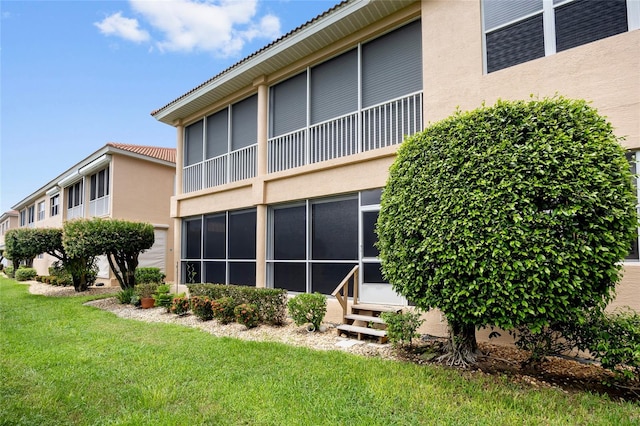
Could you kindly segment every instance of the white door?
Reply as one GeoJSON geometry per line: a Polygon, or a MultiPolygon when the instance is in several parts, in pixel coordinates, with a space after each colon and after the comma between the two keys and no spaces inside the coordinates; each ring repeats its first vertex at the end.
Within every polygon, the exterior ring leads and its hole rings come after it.
{"type": "Polygon", "coordinates": [[[359,298],[361,303],[396,305],[407,305],[406,299],[395,292],[390,284],[385,281],[382,275],[378,250],[375,246],[377,236],[375,232],[375,228],[380,208],[379,205],[360,206],[360,277],[359,298]]]}

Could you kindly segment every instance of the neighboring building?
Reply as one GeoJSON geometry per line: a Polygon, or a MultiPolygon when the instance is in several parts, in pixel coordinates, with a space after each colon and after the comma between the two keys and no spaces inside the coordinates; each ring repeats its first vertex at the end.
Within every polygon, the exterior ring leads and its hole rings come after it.
{"type": "MultiPolygon", "coordinates": [[[[5,248],[5,235],[7,231],[11,229],[18,228],[19,224],[19,212],[15,210],[11,210],[4,213],[0,216],[0,251],[3,251],[5,248]]],[[[7,266],[11,264],[8,259],[4,259],[1,261],[2,265],[7,266]]]]}
{"type": "MultiPolygon", "coordinates": [[[[587,99],[612,122],[634,161],[640,160],[640,1],[531,0],[527,2],[476,1],[347,0],[301,26],[151,114],[157,119],[177,128],[177,195],[172,198],[171,215],[176,219],[175,253],[180,255],[180,282],[212,282],[284,288],[292,292],[320,292],[329,295],[355,265],[360,267],[359,296],[364,303],[407,304],[382,278],[374,234],[382,188],[402,138],[454,113],[457,107],[468,110],[503,99],[525,99],[557,95],[587,99]]],[[[624,265],[624,279],[618,291],[619,301],[640,310],[640,265],[637,244],[624,265]]]]}
{"type": "MultiPolygon", "coordinates": [[[[158,266],[167,276],[167,281],[172,281],[174,276],[173,245],[173,221],[170,217],[170,198],[174,194],[175,178],[175,149],[114,143],[109,143],[100,149],[76,164],[12,207],[19,212],[19,227],[61,228],[64,222],[78,218],[103,217],[151,223],[155,229],[155,242],[152,248],[140,255],[140,266],[158,266]]],[[[100,257],[98,281],[117,286],[117,281],[111,272],[105,257],[100,257]]],[[[39,275],[48,275],[48,267],[57,259],[45,254],[34,260],[33,265],[39,275]]]]}

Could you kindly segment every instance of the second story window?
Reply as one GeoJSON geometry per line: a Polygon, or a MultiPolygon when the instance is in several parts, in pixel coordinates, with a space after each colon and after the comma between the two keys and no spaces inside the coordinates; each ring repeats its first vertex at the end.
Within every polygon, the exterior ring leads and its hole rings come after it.
{"type": "Polygon", "coordinates": [[[59,194],[56,194],[50,198],[50,216],[52,217],[58,215],[59,211],[59,194]]]}
{"type": "Polygon", "coordinates": [[[493,0],[482,0],[486,69],[488,73],[546,56],[634,29],[640,13],[632,0],[612,0],[602,1],[580,0],[525,0],[515,1],[493,0]]]}
{"type": "Polygon", "coordinates": [[[38,211],[37,218],[38,216],[38,221],[41,221],[45,219],[45,201],[41,201],[43,202],[38,203],[38,211]]]}
{"type": "Polygon", "coordinates": [[[33,224],[35,221],[35,205],[34,205],[27,207],[27,225],[29,226],[33,226],[33,224]]]}
{"type": "Polygon", "coordinates": [[[67,219],[70,219],[84,216],[83,211],[83,181],[80,181],[70,186],[65,190],[65,194],[67,198],[67,219]]]}
{"type": "MultiPolygon", "coordinates": [[[[640,171],[640,151],[627,152],[627,158],[629,162],[631,172],[634,177],[634,187],[636,190],[638,206],[637,207],[638,216],[640,217],[640,178],[638,174],[640,171]]],[[[640,261],[640,228],[639,226],[637,238],[632,242],[632,246],[630,252],[625,259],[628,261],[640,261]]]]}
{"type": "Polygon", "coordinates": [[[28,210],[24,209],[20,211],[19,223],[21,227],[22,227],[26,226],[27,222],[26,218],[27,216],[27,211],[28,210]]]}
{"type": "Polygon", "coordinates": [[[109,185],[109,167],[100,171],[90,177],[90,203],[89,207],[91,216],[100,216],[108,214],[109,210],[109,196],[110,192],[109,185]]]}

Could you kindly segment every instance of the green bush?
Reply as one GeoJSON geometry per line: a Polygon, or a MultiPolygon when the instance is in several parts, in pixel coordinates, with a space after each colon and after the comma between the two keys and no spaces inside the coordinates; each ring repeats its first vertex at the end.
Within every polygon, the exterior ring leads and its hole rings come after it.
{"type": "Polygon", "coordinates": [[[163,283],[166,276],[165,274],[161,272],[160,268],[154,267],[139,267],[135,269],[135,280],[136,284],[153,283],[159,284],[163,283]]]}
{"type": "Polygon", "coordinates": [[[153,297],[155,300],[155,306],[164,307],[168,313],[174,296],[171,295],[169,285],[165,284],[160,284],[157,288],[153,297]]]}
{"type": "Polygon", "coordinates": [[[194,315],[200,319],[204,321],[208,321],[213,319],[214,317],[213,307],[211,301],[208,297],[204,296],[194,296],[190,297],[191,309],[194,315]]]}
{"type": "Polygon", "coordinates": [[[287,314],[287,292],[283,289],[272,289],[243,286],[214,284],[190,284],[188,287],[190,296],[205,296],[212,300],[216,300],[225,297],[231,297],[236,305],[244,303],[257,305],[261,322],[276,325],[280,325],[284,324],[287,314]]]}
{"type": "Polygon", "coordinates": [[[252,328],[257,326],[260,322],[260,317],[258,309],[256,305],[243,303],[235,307],[234,310],[235,317],[237,322],[244,325],[248,328],[252,328]]]}
{"type": "Polygon", "coordinates": [[[5,274],[10,278],[14,278],[14,267],[12,266],[6,266],[4,269],[5,274]]]}
{"type": "Polygon", "coordinates": [[[637,233],[637,215],[635,193],[625,152],[609,123],[584,101],[556,97],[551,99],[524,101],[498,101],[496,105],[454,115],[405,140],[399,149],[383,192],[377,225],[378,243],[384,276],[397,292],[413,302],[421,309],[438,308],[446,315],[452,336],[452,355],[465,362],[473,362],[476,327],[493,325],[508,330],[525,325],[535,333],[553,323],[580,316],[584,307],[603,306],[612,298],[615,285],[620,280],[621,260],[626,256],[637,233]]]}
{"type": "Polygon", "coordinates": [[[318,330],[326,313],[327,308],[325,296],[317,292],[312,294],[304,293],[298,295],[290,299],[288,303],[288,307],[289,313],[296,325],[300,326],[309,323],[311,324],[314,330],[318,330]]]}
{"type": "Polygon", "coordinates": [[[130,288],[119,291],[116,295],[116,297],[120,304],[132,304],[132,300],[135,295],[136,299],[137,297],[133,288],[130,288]]]}
{"type": "Polygon", "coordinates": [[[221,322],[223,324],[227,324],[231,322],[235,321],[235,314],[234,310],[237,305],[232,297],[222,297],[216,300],[212,300],[211,302],[214,318],[221,322]]]}
{"type": "Polygon", "coordinates": [[[137,284],[134,288],[135,293],[138,297],[143,298],[152,298],[156,292],[158,288],[158,284],[153,282],[148,282],[150,283],[137,284]]]}
{"type": "Polygon", "coordinates": [[[33,280],[37,274],[36,270],[34,268],[20,267],[15,273],[15,279],[18,281],[26,281],[33,280]]]}
{"type": "Polygon", "coordinates": [[[183,296],[173,297],[172,303],[169,310],[171,314],[172,313],[179,315],[185,315],[189,311],[190,307],[190,303],[188,298],[183,296]]]}
{"type": "Polygon", "coordinates": [[[424,321],[419,311],[408,311],[406,312],[384,312],[380,315],[387,325],[387,334],[391,342],[395,345],[402,345],[407,344],[411,346],[413,338],[419,337],[417,330],[424,321]]]}

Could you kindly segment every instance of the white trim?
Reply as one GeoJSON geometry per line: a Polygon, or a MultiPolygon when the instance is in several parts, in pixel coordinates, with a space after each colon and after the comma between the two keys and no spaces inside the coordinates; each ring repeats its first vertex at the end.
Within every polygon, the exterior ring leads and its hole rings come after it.
{"type": "Polygon", "coordinates": [[[553,0],[543,0],[543,34],[544,40],[545,56],[549,56],[557,53],[556,44],[555,12],[553,0]]]}
{"type": "Polygon", "coordinates": [[[74,171],[59,181],[57,185],[61,188],[64,188],[82,179],[82,177],[77,170],[74,170],[74,171]]]}
{"type": "Polygon", "coordinates": [[[640,29],[640,0],[627,0],[628,29],[628,31],[632,31],[640,29]]]}
{"type": "Polygon", "coordinates": [[[111,159],[111,155],[105,154],[83,167],[78,170],[78,174],[85,176],[90,174],[95,171],[98,171],[98,169],[102,168],[110,163],[111,159]]]}
{"type": "Polygon", "coordinates": [[[57,186],[54,186],[48,190],[47,190],[45,194],[50,197],[51,197],[59,193],[60,191],[60,187],[56,185],[57,186]]]}

